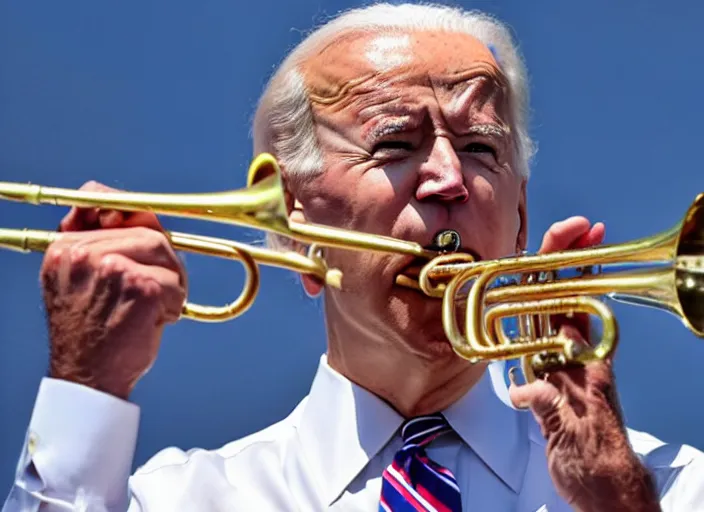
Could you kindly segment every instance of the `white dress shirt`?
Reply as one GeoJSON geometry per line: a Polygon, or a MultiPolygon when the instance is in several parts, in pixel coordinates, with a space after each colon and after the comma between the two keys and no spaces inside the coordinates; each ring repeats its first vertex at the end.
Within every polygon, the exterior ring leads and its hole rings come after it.
{"type": "MultiPolygon", "coordinates": [[[[78,510],[146,512],[207,511],[297,511],[378,512],[382,473],[402,444],[398,431],[404,419],[384,402],[331,369],[323,355],[309,394],[287,418],[261,431],[212,451],[171,448],[161,451],[130,477],[130,472],[137,436],[139,416],[138,406],[78,385],[51,379],[42,380],[15,483],[3,508],[3,512],[78,510]]],[[[476,512],[561,512],[570,510],[556,492],[547,469],[544,439],[531,413],[513,409],[504,402],[505,391],[495,373],[487,373],[467,395],[443,412],[456,433],[433,441],[427,455],[453,472],[459,482],[464,510],[476,512]]],[[[664,511],[689,512],[704,511],[704,454],[688,446],[666,444],[647,434],[629,430],[632,445],[655,477],[664,511]]]]}

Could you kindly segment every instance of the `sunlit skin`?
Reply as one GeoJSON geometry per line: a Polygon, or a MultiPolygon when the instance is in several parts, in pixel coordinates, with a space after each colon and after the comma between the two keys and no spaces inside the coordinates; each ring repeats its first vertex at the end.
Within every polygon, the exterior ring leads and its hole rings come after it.
{"type": "MultiPolygon", "coordinates": [[[[486,260],[514,254],[526,248],[526,183],[517,171],[505,81],[499,66],[486,46],[469,36],[419,32],[381,35],[352,34],[333,41],[304,65],[319,141],[324,157],[325,172],[314,180],[292,183],[292,191],[300,203],[291,218],[406,239],[429,246],[435,233],[446,227],[460,232],[463,247],[486,260]]],[[[328,361],[334,369],[383,398],[405,417],[440,411],[464,395],[485,371],[485,364],[473,365],[453,354],[439,320],[441,303],[395,284],[395,276],[414,262],[399,256],[329,250],[325,258],[344,273],[344,289],[326,291],[325,303],[328,334],[328,361]]],[[[515,406],[532,408],[549,443],[548,462],[552,476],[562,495],[578,510],[603,510],[606,502],[620,510],[625,501],[639,510],[658,509],[648,478],[629,448],[613,393],[610,367],[606,364],[553,376],[548,380],[510,389],[515,406]],[[575,415],[566,404],[579,404],[588,414],[575,415]],[[598,420],[603,431],[597,435],[594,426],[598,420]],[[592,473],[598,485],[589,485],[592,473]]],[[[601,244],[605,227],[579,216],[555,224],[544,236],[540,251],[545,252],[601,244]]],[[[303,284],[311,295],[321,292],[321,284],[306,276],[303,284]]],[[[562,331],[583,342],[579,329],[566,323],[562,331]]]]}
{"type": "MultiPolygon", "coordinates": [[[[348,35],[331,42],[302,65],[324,161],[324,172],[311,180],[296,180],[285,168],[292,218],[411,240],[427,246],[439,229],[452,228],[461,233],[463,248],[487,259],[515,254],[526,247],[527,225],[525,181],[517,172],[505,80],[490,51],[473,37],[455,33],[395,33],[379,35],[348,35]]],[[[88,386],[127,400],[137,382],[156,360],[164,325],[175,322],[188,290],[185,269],[173,251],[156,217],[150,213],[123,214],[96,209],[72,208],[61,224],[62,237],[49,248],[40,271],[51,341],[50,376],[88,386]]],[[[454,354],[442,331],[439,301],[395,284],[396,274],[416,263],[405,257],[329,249],[325,255],[330,265],[344,271],[343,290],[325,290],[330,365],[342,374],[382,398],[405,417],[442,410],[468,392],[485,370],[484,365],[472,365],[454,354]]],[[[561,495],[579,512],[659,510],[651,480],[628,445],[615,396],[609,362],[552,373],[546,380],[510,389],[514,405],[531,408],[547,440],[547,461],[552,479],[561,495]]],[[[605,227],[579,216],[554,224],[543,237],[542,253],[602,243],[605,227]]],[[[302,283],[310,295],[322,293],[322,284],[306,276],[302,283]]],[[[87,183],[82,190],[109,190],[103,184],[87,183]]],[[[582,337],[573,324],[562,327],[578,340],[582,337]]]]}
{"type": "MultiPolygon", "coordinates": [[[[516,173],[503,75],[487,48],[469,36],[452,37],[452,51],[447,51],[448,38],[431,33],[373,35],[352,35],[333,42],[305,64],[304,71],[311,94],[318,139],[325,159],[325,173],[294,191],[304,210],[293,214],[295,218],[396,237],[429,245],[435,233],[445,227],[458,230],[464,245],[488,259],[514,253],[525,244],[525,199],[523,179],[516,173]]],[[[332,265],[344,271],[344,290],[325,292],[330,364],[348,377],[371,388],[406,416],[443,408],[466,392],[482,373],[483,366],[472,366],[454,355],[439,323],[440,303],[395,284],[395,276],[412,262],[406,257],[330,250],[326,256],[332,265]],[[400,367],[406,370],[387,380],[390,369],[400,367]]],[[[306,279],[306,286],[315,293],[315,284],[306,279]]]]}

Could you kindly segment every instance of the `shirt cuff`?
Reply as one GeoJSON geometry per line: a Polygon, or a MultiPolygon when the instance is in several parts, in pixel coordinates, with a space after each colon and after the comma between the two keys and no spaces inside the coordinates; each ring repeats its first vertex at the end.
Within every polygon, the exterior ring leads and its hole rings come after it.
{"type": "Polygon", "coordinates": [[[85,386],[58,379],[44,378],[41,383],[30,423],[23,457],[18,468],[18,480],[22,482],[25,490],[37,496],[74,502],[78,499],[98,500],[109,509],[115,507],[119,510],[126,503],[128,495],[128,480],[131,473],[138,432],[140,410],[136,405],[85,386]]]}

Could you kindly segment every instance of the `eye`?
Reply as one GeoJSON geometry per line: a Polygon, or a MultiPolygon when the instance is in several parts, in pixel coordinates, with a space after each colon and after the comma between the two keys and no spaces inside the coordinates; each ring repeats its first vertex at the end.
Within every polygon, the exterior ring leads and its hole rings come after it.
{"type": "Polygon", "coordinates": [[[465,146],[465,151],[472,153],[490,153],[496,157],[496,152],[494,148],[486,144],[478,142],[473,142],[465,146]]]}
{"type": "Polygon", "coordinates": [[[374,145],[372,152],[373,153],[384,150],[401,150],[410,151],[414,149],[413,143],[407,141],[397,140],[390,140],[388,141],[382,141],[374,145]]]}

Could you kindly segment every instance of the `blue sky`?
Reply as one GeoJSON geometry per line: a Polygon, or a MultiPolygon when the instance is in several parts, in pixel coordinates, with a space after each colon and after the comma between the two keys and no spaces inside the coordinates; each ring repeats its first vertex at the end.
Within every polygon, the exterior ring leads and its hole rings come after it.
{"type": "MultiPolygon", "coordinates": [[[[0,179],[76,188],[91,178],[118,188],[159,192],[206,192],[243,187],[251,152],[248,124],[257,98],[270,72],[307,29],[342,9],[363,5],[357,2],[315,0],[238,2],[220,0],[92,2],[0,2],[0,179]]],[[[532,133],[540,146],[529,188],[531,250],[535,250],[545,229],[553,222],[575,214],[606,223],[607,242],[621,242],[661,231],[680,221],[688,205],[704,187],[701,158],[704,75],[702,63],[704,4],[691,1],[588,2],[487,0],[455,3],[488,11],[510,23],[528,63],[532,93],[532,133]]],[[[320,304],[305,297],[294,274],[264,268],[259,301],[242,319],[220,325],[183,321],[167,329],[159,360],[132,397],[144,409],[136,464],[167,446],[213,448],[256,430],[286,415],[307,391],[325,342],[320,304]]],[[[688,443],[704,449],[704,410],[701,405],[704,344],[667,313],[616,305],[622,339],[617,358],[618,384],[629,425],[668,440],[688,443]]],[[[0,488],[9,486],[41,376],[47,365],[47,338],[37,274],[42,257],[0,252],[0,488]]],[[[193,302],[223,303],[239,292],[243,274],[237,264],[187,255],[193,302]]],[[[54,229],[66,209],[0,203],[0,226],[54,229]]],[[[166,228],[250,240],[259,234],[223,226],[167,218],[166,228]]]]}

